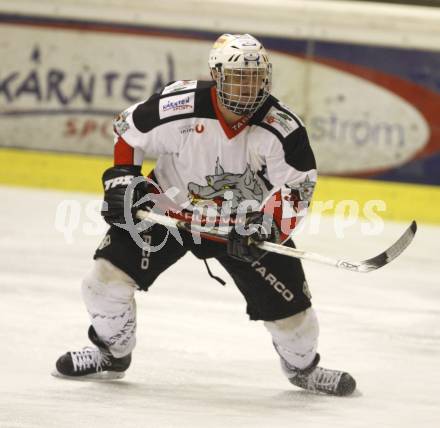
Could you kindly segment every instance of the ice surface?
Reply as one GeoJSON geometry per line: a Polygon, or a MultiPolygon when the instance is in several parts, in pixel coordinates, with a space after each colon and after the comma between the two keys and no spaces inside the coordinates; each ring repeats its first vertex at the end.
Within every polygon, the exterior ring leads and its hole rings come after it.
{"type": "MultiPolygon", "coordinates": [[[[350,371],[359,383],[355,396],[342,398],[315,395],[296,389],[283,377],[268,334],[261,322],[248,322],[242,297],[220,265],[212,261],[212,269],[228,281],[227,287],[222,287],[207,276],[203,263],[188,255],[160,277],[148,293],[138,293],[138,341],[133,363],[124,380],[105,383],[60,380],[49,375],[59,354],[89,345],[86,335],[88,319],[80,297],[80,280],[91,264],[91,256],[101,237],[85,214],[91,195],[0,187],[0,368],[0,428],[23,427],[293,427],[438,427],[440,421],[440,228],[421,225],[411,247],[389,266],[369,274],[353,273],[310,263],[305,267],[321,327],[320,346],[323,366],[350,371]],[[79,226],[67,242],[61,231],[59,203],[66,200],[79,204],[79,226]]],[[[387,222],[381,235],[366,237],[361,234],[360,223],[348,228],[342,240],[335,235],[335,219],[324,218],[316,235],[310,226],[296,241],[302,248],[335,256],[362,259],[375,255],[393,243],[407,225],[387,222]]],[[[76,219],[72,216],[67,219],[74,225],[76,219]]]]}

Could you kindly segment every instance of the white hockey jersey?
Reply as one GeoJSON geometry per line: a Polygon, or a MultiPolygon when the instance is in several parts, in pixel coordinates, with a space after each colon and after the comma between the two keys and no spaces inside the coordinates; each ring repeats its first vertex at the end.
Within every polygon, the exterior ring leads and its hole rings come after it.
{"type": "Polygon", "coordinates": [[[118,116],[114,123],[116,146],[123,144],[133,149],[131,155],[125,150],[115,150],[115,163],[141,165],[143,158],[157,159],[154,175],[163,192],[173,188],[175,202],[187,210],[204,201],[213,201],[220,207],[225,200],[232,204],[232,210],[244,209],[267,206],[276,200],[274,217],[279,220],[294,217],[301,200],[305,206],[310,202],[317,177],[316,164],[303,123],[293,112],[271,95],[263,105],[250,119],[244,118],[230,127],[224,120],[218,108],[214,82],[198,81],[176,81],[166,86],[159,94],[155,94],[146,101],[133,105],[118,116]]]}

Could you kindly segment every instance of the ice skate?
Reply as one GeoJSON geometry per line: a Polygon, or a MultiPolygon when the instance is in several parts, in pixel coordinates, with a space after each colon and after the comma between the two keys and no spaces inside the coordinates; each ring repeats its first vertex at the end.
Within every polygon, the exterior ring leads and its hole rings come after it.
{"type": "Polygon", "coordinates": [[[98,347],[86,347],[78,351],[70,351],[59,357],[56,363],[56,368],[52,373],[53,376],[78,380],[86,379],[107,380],[119,379],[124,377],[125,371],[129,366],[131,362],[131,354],[120,358],[113,357],[106,346],[99,340],[92,326],[89,329],[89,339],[98,347]]]}
{"type": "Polygon", "coordinates": [[[282,358],[281,361],[283,368],[288,375],[288,379],[292,384],[308,391],[324,393],[329,395],[344,396],[352,395],[356,387],[356,383],[353,377],[349,374],[345,372],[323,368],[318,366],[320,358],[318,353],[314,361],[309,368],[302,370],[298,370],[291,366],[282,358]]]}

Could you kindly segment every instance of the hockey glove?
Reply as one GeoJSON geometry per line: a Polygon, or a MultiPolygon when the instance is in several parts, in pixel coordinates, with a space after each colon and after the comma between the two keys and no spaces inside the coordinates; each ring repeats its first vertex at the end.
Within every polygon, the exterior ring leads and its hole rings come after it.
{"type": "MultiPolygon", "coordinates": [[[[117,165],[106,170],[103,174],[102,179],[104,190],[104,203],[101,212],[101,214],[109,225],[112,225],[116,223],[126,223],[124,215],[124,199],[127,188],[133,179],[141,175],[141,167],[137,166],[121,166],[117,165]]],[[[137,185],[130,202],[130,207],[145,194],[147,193],[146,186],[147,183],[143,182],[137,185]]]]}
{"type": "Polygon", "coordinates": [[[245,227],[246,235],[243,235],[235,226],[228,235],[227,251],[228,255],[235,259],[250,263],[262,257],[266,253],[255,245],[263,241],[278,242],[280,237],[280,230],[271,217],[264,218],[263,212],[252,212],[246,215],[245,227]]]}

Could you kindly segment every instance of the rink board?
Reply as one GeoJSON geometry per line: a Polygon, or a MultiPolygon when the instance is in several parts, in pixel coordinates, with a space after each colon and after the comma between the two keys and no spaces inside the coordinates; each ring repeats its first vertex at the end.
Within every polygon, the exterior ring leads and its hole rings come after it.
{"type": "Polygon", "coordinates": [[[273,94],[293,109],[305,121],[320,173],[324,175],[440,185],[440,125],[438,111],[440,100],[438,69],[440,65],[440,14],[433,9],[383,8],[346,4],[342,11],[335,5],[296,6],[276,2],[275,7],[256,1],[252,8],[240,0],[233,6],[247,11],[237,23],[227,15],[227,8],[215,8],[215,1],[192,8],[180,2],[146,11],[140,4],[118,10],[110,6],[104,8],[101,1],[91,1],[87,14],[72,1],[64,0],[62,4],[70,8],[14,11],[0,10],[0,53],[3,59],[0,77],[0,123],[2,127],[1,146],[97,155],[111,155],[112,117],[130,105],[146,99],[169,81],[180,79],[209,79],[206,57],[213,42],[222,31],[249,32],[261,38],[270,53],[274,72],[273,94]],[[216,16],[216,22],[209,24],[208,16],[216,16]]]}
{"type": "MultiPolygon", "coordinates": [[[[414,219],[420,222],[440,224],[440,189],[436,186],[384,182],[373,180],[349,179],[323,176],[319,179],[314,199],[313,212],[318,210],[317,202],[329,206],[323,213],[348,215],[348,201],[356,201],[359,207],[358,214],[363,218],[367,205],[373,201],[384,201],[386,209],[377,213],[382,219],[393,220],[410,221],[414,219]]],[[[0,159],[3,166],[0,170],[0,184],[96,193],[100,194],[102,190],[100,177],[103,171],[112,165],[112,157],[78,155],[19,150],[13,149],[0,149],[0,159]]],[[[155,166],[153,161],[145,161],[142,172],[146,174],[155,166]]]]}

